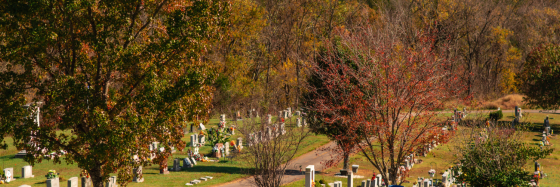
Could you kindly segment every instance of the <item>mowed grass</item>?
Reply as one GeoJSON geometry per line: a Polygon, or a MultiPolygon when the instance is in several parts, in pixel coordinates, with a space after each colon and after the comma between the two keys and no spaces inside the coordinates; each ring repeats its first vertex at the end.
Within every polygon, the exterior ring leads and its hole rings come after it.
{"type": "MultiPolygon", "coordinates": [[[[541,165],[541,170],[549,176],[540,181],[540,187],[556,186],[560,186],[560,153],[557,147],[560,143],[560,136],[555,135],[560,132],[560,114],[534,113],[525,113],[522,122],[532,123],[533,125],[528,131],[520,134],[518,138],[527,143],[537,146],[542,137],[542,127],[544,119],[547,115],[551,118],[549,120],[555,133],[551,139],[551,147],[556,149],[551,155],[544,159],[538,160],[541,165]]],[[[456,164],[458,152],[456,148],[461,143],[461,139],[465,137],[462,132],[466,132],[467,127],[459,127],[455,137],[451,141],[444,145],[440,145],[431,152],[425,157],[416,157],[424,161],[420,164],[415,164],[409,174],[405,179],[407,182],[401,184],[406,187],[411,187],[418,177],[429,178],[428,171],[433,168],[437,173],[434,179],[441,179],[442,172],[456,164]]],[[[379,173],[367,160],[362,154],[359,153],[352,156],[349,160],[349,165],[360,165],[357,175],[364,176],[364,178],[355,178],[353,181],[353,186],[359,186],[363,180],[371,179],[373,173],[379,173]]],[[[335,181],[342,181],[344,187],[347,185],[347,178],[334,177],[334,174],[339,172],[343,166],[342,162],[336,166],[316,173],[316,181],[323,179],[326,183],[332,183],[335,181]]],[[[289,184],[283,185],[287,187],[299,187],[304,186],[305,181],[304,179],[289,184]]],[[[504,118],[501,120],[511,122],[514,118],[514,113],[504,113],[504,118]]],[[[534,163],[529,161],[525,167],[525,171],[534,172],[534,163]]],[[[443,119],[450,117],[451,113],[446,113],[439,116],[443,119]]],[[[474,115],[470,118],[477,118],[474,115]]]]}
{"type": "MultiPolygon", "coordinates": [[[[216,162],[197,162],[197,166],[178,172],[171,172],[167,175],[163,175],[159,174],[159,165],[155,164],[143,168],[144,182],[140,183],[130,182],[128,186],[138,187],[159,186],[183,186],[188,182],[206,176],[211,176],[215,178],[196,185],[198,186],[210,186],[230,182],[241,178],[248,177],[245,170],[250,167],[245,161],[239,158],[227,159],[223,158],[216,162]]],[[[41,163],[37,163],[33,168],[33,172],[34,178],[20,179],[22,167],[28,165],[23,159],[17,159],[13,156],[18,152],[12,144],[12,138],[4,138],[9,146],[7,150],[0,150],[0,165],[2,169],[13,167],[16,180],[11,182],[8,186],[19,186],[25,184],[33,186],[42,187],[46,185],[46,175],[49,170],[55,170],[60,173],[61,178],[60,182],[61,186],[66,186],[67,180],[72,177],[78,177],[81,171],[76,164],[68,164],[62,159],[62,164],[54,164],[50,161],[45,160],[41,163]]],[[[300,150],[296,153],[296,157],[314,150],[330,141],[326,136],[313,134],[305,139],[300,150]]],[[[174,158],[187,158],[187,149],[190,149],[190,135],[195,133],[188,133],[181,139],[189,145],[182,151],[178,151],[173,154],[173,158],[168,158],[168,167],[172,167],[174,158]]],[[[207,154],[211,153],[212,148],[207,141],[206,145],[200,148],[200,153],[207,154]]],[[[211,119],[206,127],[207,129],[212,128],[216,129],[219,119],[211,119]]],[[[286,123],[286,128],[295,128],[295,117],[294,117],[286,123]]],[[[243,122],[238,122],[228,121],[227,125],[229,126],[233,124],[240,128],[243,122]]],[[[243,136],[238,130],[235,135],[231,136],[230,140],[234,140],[243,136]]],[[[208,157],[212,160],[217,160],[219,159],[208,157]]],[[[245,138],[243,141],[246,147],[245,138]]]]}

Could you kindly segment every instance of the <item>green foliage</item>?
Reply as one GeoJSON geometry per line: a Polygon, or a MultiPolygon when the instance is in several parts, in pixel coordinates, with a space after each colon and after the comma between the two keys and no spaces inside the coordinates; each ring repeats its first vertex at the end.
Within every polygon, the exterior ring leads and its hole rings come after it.
{"type": "MultiPolygon", "coordinates": [[[[462,174],[457,176],[458,180],[467,182],[472,186],[495,186],[499,187],[514,186],[525,186],[532,178],[529,172],[523,169],[524,165],[530,160],[535,161],[543,158],[552,153],[553,149],[547,148],[543,150],[539,147],[523,143],[512,137],[506,138],[503,136],[496,136],[490,135],[490,138],[485,141],[481,139],[473,142],[467,146],[461,149],[462,156],[460,160],[462,174]]],[[[494,129],[494,134],[502,134],[496,129],[494,129]]]]}
{"type": "Polygon", "coordinates": [[[518,87],[522,93],[526,95],[525,101],[530,105],[541,107],[547,109],[558,108],[560,105],[560,87],[557,86],[558,80],[560,80],[560,45],[544,45],[546,46],[541,46],[533,51],[527,56],[523,71],[520,74],[517,78],[520,79],[518,87]]]}
{"type": "Polygon", "coordinates": [[[208,142],[210,143],[211,147],[214,147],[216,144],[221,143],[228,143],[230,138],[229,136],[226,136],[224,132],[220,132],[219,130],[216,130],[212,128],[208,130],[207,131],[208,142]]]}
{"type": "Polygon", "coordinates": [[[503,118],[503,114],[501,110],[500,110],[493,112],[489,113],[489,119],[493,121],[497,121],[503,118]]]}
{"type": "Polygon", "coordinates": [[[0,142],[7,135],[13,136],[15,147],[28,150],[26,159],[31,165],[51,157],[42,153],[56,152],[53,163],[60,163],[63,158],[69,165],[75,162],[81,168],[87,170],[96,186],[107,179],[110,173],[119,173],[118,181],[123,185],[132,180],[131,172],[133,167],[155,163],[170,156],[170,151],[158,153],[156,161],[147,159],[154,152],[149,150],[149,143],[158,141],[168,150],[173,146],[181,149],[185,147],[182,140],[185,121],[197,121],[197,117],[204,117],[208,113],[212,98],[212,85],[216,76],[216,68],[201,58],[219,36],[219,31],[226,26],[224,19],[227,15],[229,5],[227,1],[202,0],[108,1],[85,0],[64,2],[52,1],[35,1],[29,2],[10,0],[0,3],[1,14],[0,19],[0,65],[0,142]],[[31,113],[21,106],[28,104],[39,103],[41,120],[40,127],[27,118],[31,113]],[[132,155],[137,155],[141,162],[131,162],[132,155]]]}
{"type": "Polygon", "coordinates": [[[49,170],[49,172],[44,176],[48,179],[53,179],[58,177],[58,175],[55,170],[49,170]]]}

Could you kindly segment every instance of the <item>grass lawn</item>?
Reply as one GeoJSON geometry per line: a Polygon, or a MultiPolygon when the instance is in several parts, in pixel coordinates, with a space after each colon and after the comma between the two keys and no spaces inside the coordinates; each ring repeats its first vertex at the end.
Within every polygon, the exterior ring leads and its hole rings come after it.
{"type": "MultiPolygon", "coordinates": [[[[246,177],[244,169],[249,167],[246,162],[234,158],[232,161],[223,159],[219,162],[199,162],[195,167],[179,172],[171,172],[167,175],[163,175],[159,174],[159,165],[152,165],[143,168],[144,179],[144,183],[137,183],[131,182],[128,186],[136,186],[140,187],[145,186],[182,186],[186,183],[204,176],[211,176],[215,178],[201,183],[196,186],[209,186],[229,182],[238,179],[246,177]]],[[[25,184],[33,186],[39,186],[44,187],[48,170],[54,169],[61,174],[60,186],[66,186],[66,180],[72,177],[78,177],[81,171],[76,164],[68,164],[64,161],[60,164],[55,164],[45,160],[41,163],[36,164],[33,168],[33,172],[34,178],[22,179],[18,179],[21,175],[21,167],[29,165],[21,159],[14,158],[14,155],[18,152],[12,144],[12,138],[4,138],[9,146],[7,150],[0,150],[0,167],[7,168],[13,167],[16,180],[7,185],[12,186],[17,186],[25,184]]],[[[319,135],[312,135],[305,140],[303,147],[296,153],[296,157],[311,151],[318,147],[328,143],[329,139],[325,136],[319,135]]],[[[185,158],[188,147],[181,152],[174,153],[172,158],[168,159],[168,166],[172,167],[174,158],[185,158]]],[[[211,152],[212,147],[207,143],[205,146],[200,148],[200,152],[206,154],[211,152]]],[[[218,119],[212,119],[206,127],[208,129],[213,127],[217,129],[218,119]]],[[[188,133],[181,139],[190,145],[190,136],[194,133],[188,133]]],[[[238,131],[236,134],[229,139],[234,140],[242,136],[238,131]]],[[[285,128],[294,128],[294,124],[287,123],[285,128]]],[[[228,126],[236,122],[228,122],[228,126]]],[[[217,160],[215,157],[209,159],[217,160]]],[[[240,127],[240,122],[236,126],[240,127]]]]}
{"type": "MultiPolygon", "coordinates": [[[[435,177],[440,180],[442,172],[455,164],[453,163],[457,160],[455,147],[460,143],[459,138],[463,138],[458,132],[456,137],[446,144],[438,146],[426,157],[419,157],[424,163],[414,165],[414,166],[405,180],[410,181],[402,184],[403,186],[410,187],[418,177],[429,178],[428,171],[431,169],[435,169],[437,173],[435,177]]],[[[544,119],[547,115],[554,119],[549,119],[553,130],[557,133],[560,133],[560,114],[533,113],[526,113],[521,121],[535,124],[528,132],[522,133],[520,138],[524,141],[531,144],[537,145],[542,136],[542,127],[544,119]]],[[[559,186],[560,182],[560,152],[556,149],[551,155],[544,159],[538,161],[541,165],[541,169],[549,176],[540,182],[540,186],[544,187],[551,186],[559,186]]],[[[349,161],[349,165],[360,165],[357,175],[365,176],[360,179],[354,179],[354,186],[359,186],[363,180],[371,179],[374,169],[364,156],[360,154],[354,154],[349,161]]],[[[338,166],[330,168],[322,172],[316,172],[316,180],[324,179],[327,183],[331,183],[335,181],[342,181],[344,186],[348,185],[345,178],[334,177],[334,174],[339,172],[343,165],[341,162],[338,166]]],[[[305,180],[300,180],[283,186],[290,187],[300,187],[304,185],[305,180]]],[[[560,136],[554,135],[551,139],[553,149],[560,144],[560,136]]],[[[501,121],[512,121],[514,117],[514,113],[504,113],[504,117],[501,121]]],[[[526,171],[534,172],[534,163],[529,161],[525,167],[526,171]]],[[[448,117],[452,114],[440,114],[444,117],[448,117]]],[[[466,127],[459,127],[459,131],[464,130],[466,127]]]]}

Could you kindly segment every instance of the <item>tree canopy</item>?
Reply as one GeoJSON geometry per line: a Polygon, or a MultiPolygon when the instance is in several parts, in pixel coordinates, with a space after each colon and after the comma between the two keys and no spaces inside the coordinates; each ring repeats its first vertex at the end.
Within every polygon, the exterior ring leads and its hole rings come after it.
{"type": "Polygon", "coordinates": [[[212,96],[212,85],[216,75],[215,68],[201,56],[205,54],[224,26],[229,6],[228,2],[211,0],[99,1],[90,0],[78,1],[15,1],[9,0],[0,4],[1,15],[0,20],[0,61],[4,62],[0,74],[0,110],[1,115],[0,138],[11,134],[18,149],[27,149],[25,160],[32,164],[50,158],[48,154],[55,151],[54,161],[60,163],[61,158],[86,170],[90,173],[95,186],[102,186],[102,182],[112,173],[118,172],[120,184],[125,184],[132,179],[131,174],[134,167],[152,162],[150,155],[155,152],[160,159],[169,156],[171,147],[184,148],[182,127],[189,121],[194,121],[208,114],[212,96]],[[40,104],[40,127],[26,118],[30,113],[21,106],[40,104]],[[149,151],[150,142],[158,142],[167,151],[159,152],[149,151]],[[135,154],[140,160],[132,159],[135,154]]]}
{"type": "Polygon", "coordinates": [[[543,45],[536,49],[528,55],[527,59],[524,65],[524,69],[518,77],[520,79],[519,83],[520,91],[527,96],[524,100],[530,105],[536,106],[548,109],[557,109],[560,105],[560,88],[556,85],[560,79],[560,46],[556,45],[543,45]]]}

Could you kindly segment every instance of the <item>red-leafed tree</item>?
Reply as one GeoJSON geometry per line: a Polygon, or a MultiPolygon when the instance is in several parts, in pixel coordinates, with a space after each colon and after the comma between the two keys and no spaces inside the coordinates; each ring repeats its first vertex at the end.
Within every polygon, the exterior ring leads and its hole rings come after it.
{"type": "Polygon", "coordinates": [[[387,27],[379,30],[367,26],[360,29],[351,31],[340,29],[335,30],[333,41],[329,41],[313,65],[315,72],[309,82],[309,102],[307,103],[313,118],[318,119],[327,126],[332,125],[341,127],[354,136],[336,136],[337,139],[346,140],[351,139],[356,142],[359,150],[382,175],[387,184],[401,184],[399,168],[407,156],[423,148],[434,141],[444,143],[452,133],[443,130],[438,121],[436,109],[443,107],[442,101],[458,97],[466,89],[456,76],[451,73],[450,59],[445,58],[448,51],[444,41],[436,38],[434,31],[415,32],[414,36],[404,37],[397,29],[387,27]]]}

